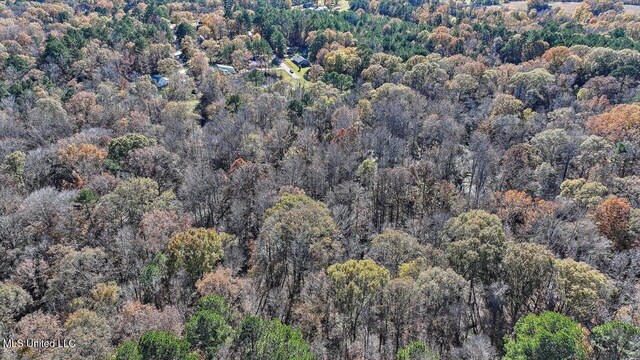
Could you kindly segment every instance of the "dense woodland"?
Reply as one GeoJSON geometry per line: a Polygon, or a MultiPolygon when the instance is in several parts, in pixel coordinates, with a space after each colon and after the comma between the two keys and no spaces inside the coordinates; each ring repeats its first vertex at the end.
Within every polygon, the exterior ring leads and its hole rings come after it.
{"type": "Polygon", "coordinates": [[[325,0],[323,10],[292,0],[3,0],[0,4],[0,334],[3,339],[74,339],[75,348],[3,347],[0,359],[166,360],[227,359],[474,359],[640,359],[640,18],[611,0],[586,0],[569,14],[541,0],[530,0],[526,10],[510,10],[493,1],[425,0],[325,0]],[[272,60],[296,53],[312,62],[298,80],[272,60]],[[234,67],[235,75],[220,71],[216,63],[234,67]]]}

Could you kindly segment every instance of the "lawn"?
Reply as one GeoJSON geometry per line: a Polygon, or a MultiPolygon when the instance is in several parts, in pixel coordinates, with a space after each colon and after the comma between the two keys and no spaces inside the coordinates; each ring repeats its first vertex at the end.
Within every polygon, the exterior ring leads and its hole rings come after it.
{"type": "Polygon", "coordinates": [[[304,68],[300,69],[298,66],[293,63],[291,59],[286,59],[285,58],[284,63],[288,66],[299,76],[300,76],[301,80],[305,81],[304,76],[309,69],[309,67],[304,68]]]}
{"type": "Polygon", "coordinates": [[[300,85],[304,87],[306,87],[310,82],[302,78],[298,79],[294,79],[291,75],[286,73],[284,69],[280,68],[276,70],[277,73],[281,75],[282,80],[283,80],[292,84],[296,85],[300,85]]]}

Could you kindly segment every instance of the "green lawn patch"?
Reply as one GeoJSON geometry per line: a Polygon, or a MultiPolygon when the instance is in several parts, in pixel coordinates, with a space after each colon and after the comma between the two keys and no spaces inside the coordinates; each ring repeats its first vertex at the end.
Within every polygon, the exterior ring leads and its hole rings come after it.
{"type": "Polygon", "coordinates": [[[309,69],[309,67],[303,68],[302,69],[295,64],[293,63],[291,59],[286,59],[285,58],[284,63],[292,69],[297,75],[301,77],[301,80],[307,81],[304,78],[304,76],[309,69]]]}

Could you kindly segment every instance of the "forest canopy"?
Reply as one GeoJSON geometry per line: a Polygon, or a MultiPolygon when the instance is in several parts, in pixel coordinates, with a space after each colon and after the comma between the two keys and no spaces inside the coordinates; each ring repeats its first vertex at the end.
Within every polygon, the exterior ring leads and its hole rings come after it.
{"type": "Polygon", "coordinates": [[[635,1],[593,0],[575,2],[471,0],[223,0],[8,0],[0,2],[0,331],[2,360],[53,359],[121,360],[450,359],[640,359],[640,7],[635,1]],[[21,343],[27,339],[63,341],[47,348],[21,343]]]}

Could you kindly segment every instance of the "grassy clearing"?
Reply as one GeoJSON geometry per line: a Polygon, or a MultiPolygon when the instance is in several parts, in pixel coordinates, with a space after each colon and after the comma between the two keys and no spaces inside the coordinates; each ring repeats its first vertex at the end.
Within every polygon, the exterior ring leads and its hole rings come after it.
{"type": "Polygon", "coordinates": [[[286,73],[285,70],[280,68],[275,71],[281,76],[282,80],[283,80],[295,85],[300,85],[304,87],[306,87],[310,82],[301,77],[300,79],[294,79],[291,75],[286,73]]]}
{"type": "Polygon", "coordinates": [[[285,58],[284,63],[288,66],[299,76],[300,76],[300,80],[307,81],[305,80],[304,80],[304,76],[309,69],[309,67],[304,68],[300,68],[291,61],[291,59],[286,59],[285,58]]]}

